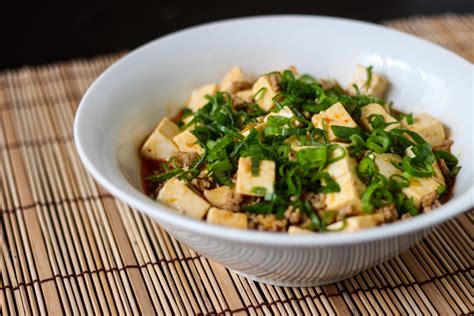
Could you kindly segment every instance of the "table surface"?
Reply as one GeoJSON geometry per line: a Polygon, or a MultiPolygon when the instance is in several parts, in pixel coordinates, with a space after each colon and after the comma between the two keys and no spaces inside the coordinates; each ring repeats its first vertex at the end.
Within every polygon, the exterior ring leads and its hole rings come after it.
{"type": "MultiPolygon", "coordinates": [[[[389,261],[342,282],[313,288],[281,288],[250,281],[197,254],[175,240],[147,217],[117,200],[97,185],[81,165],[72,140],[72,127],[75,110],[85,90],[100,73],[124,53],[0,72],[0,205],[2,224],[0,284],[3,314],[73,313],[78,314],[196,314],[200,313],[253,314],[463,314],[473,312],[472,283],[473,262],[472,248],[474,212],[470,211],[440,226],[420,243],[389,261]]],[[[474,15],[459,16],[447,15],[429,18],[419,17],[385,22],[389,26],[427,39],[450,49],[472,62],[474,58],[474,15]]]]}

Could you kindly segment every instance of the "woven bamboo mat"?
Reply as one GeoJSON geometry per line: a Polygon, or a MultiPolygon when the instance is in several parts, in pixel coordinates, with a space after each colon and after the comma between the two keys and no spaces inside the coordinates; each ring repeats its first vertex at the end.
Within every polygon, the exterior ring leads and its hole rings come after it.
{"type": "MultiPolygon", "coordinates": [[[[0,73],[0,162],[1,256],[1,276],[0,281],[2,314],[146,314],[195,314],[199,313],[258,314],[465,314],[474,311],[472,289],[473,257],[472,245],[474,212],[469,212],[444,224],[416,246],[395,258],[348,280],[331,285],[311,288],[280,288],[249,281],[202,257],[177,242],[148,218],[115,199],[96,184],[81,165],[72,140],[72,127],[75,111],[82,95],[94,79],[122,54],[86,60],[79,60],[38,67],[30,67],[0,73]]],[[[388,22],[390,26],[421,36],[445,46],[474,62],[474,15],[408,19],[388,22]]]]}

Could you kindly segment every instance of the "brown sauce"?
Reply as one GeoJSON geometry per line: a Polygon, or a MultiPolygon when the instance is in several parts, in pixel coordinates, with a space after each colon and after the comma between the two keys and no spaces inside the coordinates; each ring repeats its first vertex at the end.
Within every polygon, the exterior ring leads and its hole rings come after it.
{"type": "Polygon", "coordinates": [[[145,159],[140,156],[140,171],[141,175],[142,187],[147,196],[154,198],[157,196],[157,190],[159,185],[147,179],[150,176],[159,174],[164,172],[163,164],[168,163],[163,160],[157,160],[145,159]]]}

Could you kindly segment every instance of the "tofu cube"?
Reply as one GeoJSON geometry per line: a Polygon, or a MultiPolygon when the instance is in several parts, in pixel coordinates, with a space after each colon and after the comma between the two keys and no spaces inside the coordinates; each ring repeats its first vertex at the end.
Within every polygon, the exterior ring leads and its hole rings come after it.
{"type": "Polygon", "coordinates": [[[344,227],[344,221],[339,221],[329,225],[327,227],[328,230],[333,230],[337,231],[341,230],[345,232],[353,232],[362,230],[368,228],[375,227],[379,225],[384,223],[385,221],[384,215],[381,213],[375,213],[377,214],[362,215],[346,218],[344,227]]]}
{"type": "Polygon", "coordinates": [[[225,205],[229,203],[227,202],[232,199],[233,195],[233,189],[227,186],[222,186],[217,188],[209,190],[204,190],[203,195],[204,193],[204,196],[208,201],[210,203],[214,206],[221,208],[224,208],[225,205]]]}
{"type": "Polygon", "coordinates": [[[367,131],[371,131],[372,127],[369,120],[370,116],[375,114],[383,116],[385,123],[395,123],[389,125],[384,129],[388,131],[400,127],[400,125],[397,120],[393,117],[386,111],[382,105],[375,103],[370,104],[366,105],[361,108],[361,124],[367,131]]]}
{"type": "Polygon", "coordinates": [[[368,80],[368,69],[361,65],[357,65],[354,71],[353,75],[353,79],[348,89],[349,93],[353,95],[357,95],[357,92],[353,85],[356,85],[362,95],[373,95],[380,98],[383,98],[386,92],[388,86],[388,82],[385,77],[379,74],[373,72],[369,83],[368,80]]]}
{"type": "Polygon", "coordinates": [[[265,75],[260,77],[254,84],[252,88],[252,94],[256,102],[262,110],[267,111],[271,110],[274,106],[274,103],[272,99],[276,96],[279,90],[278,81],[278,77],[273,74],[269,75],[265,75]]]}
{"type": "Polygon", "coordinates": [[[393,162],[397,163],[401,162],[402,158],[399,155],[387,153],[381,154],[374,153],[372,154],[376,157],[374,161],[376,166],[381,174],[387,178],[395,174],[402,174],[402,171],[396,168],[392,163],[393,162]]]}
{"type": "Polygon", "coordinates": [[[173,207],[183,214],[199,219],[203,219],[211,206],[206,200],[201,197],[191,189],[182,181],[176,178],[172,178],[165,183],[158,195],[157,199],[168,205],[173,207]]]}
{"type": "Polygon", "coordinates": [[[430,115],[425,113],[413,115],[413,124],[408,124],[404,118],[401,122],[402,127],[417,133],[422,137],[433,147],[437,147],[443,144],[446,138],[445,131],[442,122],[430,115]]]}
{"type": "Polygon", "coordinates": [[[352,173],[356,174],[356,170],[357,164],[356,160],[350,157],[346,147],[342,147],[342,148],[335,151],[332,155],[334,157],[340,156],[342,154],[339,150],[344,150],[346,153],[345,157],[334,162],[333,162],[326,166],[326,170],[334,179],[340,176],[348,173],[352,173]]]}
{"type": "Polygon", "coordinates": [[[237,179],[236,188],[236,192],[243,195],[256,196],[265,196],[265,194],[271,194],[274,192],[275,172],[275,161],[265,160],[260,161],[259,170],[259,174],[255,176],[252,173],[252,165],[250,157],[240,157],[238,164],[237,179]],[[261,192],[257,189],[264,189],[265,192],[261,192]]]}
{"type": "Polygon", "coordinates": [[[244,213],[240,213],[222,209],[214,207],[211,207],[207,215],[207,222],[211,224],[226,226],[239,229],[247,229],[248,216],[244,213]]]}
{"type": "Polygon", "coordinates": [[[223,78],[220,83],[219,86],[220,91],[225,91],[231,93],[235,92],[235,83],[240,82],[245,80],[245,76],[240,67],[233,67],[223,78]]]}
{"type": "Polygon", "coordinates": [[[173,138],[174,143],[178,146],[179,151],[184,152],[194,152],[200,155],[203,153],[203,149],[197,142],[198,140],[190,130],[185,130],[179,134],[174,137],[173,138]]]}
{"type": "Polygon", "coordinates": [[[151,135],[148,138],[143,145],[140,151],[141,156],[147,159],[163,160],[167,160],[173,156],[179,151],[177,147],[172,140],[172,138],[181,132],[178,126],[169,119],[165,117],[158,125],[151,135]]]}
{"type": "Polygon", "coordinates": [[[206,97],[207,95],[211,96],[215,95],[218,90],[218,86],[215,84],[208,84],[203,86],[198,89],[193,91],[188,101],[188,108],[195,112],[201,108],[208,103],[208,99],[206,97]]]}
{"type": "Polygon", "coordinates": [[[301,228],[297,226],[291,225],[293,226],[289,226],[287,233],[290,234],[296,235],[307,234],[312,234],[315,232],[302,228],[301,228]]]}
{"type": "Polygon", "coordinates": [[[326,206],[325,210],[330,211],[338,211],[346,207],[352,207],[352,212],[350,213],[355,215],[360,214],[362,209],[360,196],[365,189],[365,186],[358,177],[356,171],[356,161],[347,154],[344,158],[332,163],[326,167],[326,170],[329,174],[340,186],[340,192],[335,192],[327,193],[325,200],[326,206]]]}
{"type": "Polygon", "coordinates": [[[362,210],[361,200],[360,197],[366,187],[359,179],[356,174],[351,172],[342,175],[334,179],[338,183],[340,187],[340,192],[327,193],[325,200],[326,206],[325,211],[338,211],[344,208],[348,207],[352,207],[352,210],[348,214],[356,215],[361,214],[362,210]]]}
{"type": "Polygon", "coordinates": [[[250,89],[246,90],[239,91],[235,93],[236,97],[236,104],[249,103],[250,103],[253,101],[253,97],[252,90],[250,89]]]}
{"type": "Polygon", "coordinates": [[[314,115],[312,118],[312,122],[315,127],[322,129],[326,131],[330,142],[337,141],[342,141],[336,137],[330,127],[334,125],[341,126],[349,127],[353,128],[358,126],[340,102],[334,104],[326,110],[314,115]]]}
{"type": "Polygon", "coordinates": [[[414,198],[413,199],[414,204],[417,208],[421,206],[421,201],[425,196],[430,194],[435,191],[439,188],[440,184],[432,178],[411,178],[409,181],[409,186],[402,189],[402,192],[408,197],[414,198]]]}

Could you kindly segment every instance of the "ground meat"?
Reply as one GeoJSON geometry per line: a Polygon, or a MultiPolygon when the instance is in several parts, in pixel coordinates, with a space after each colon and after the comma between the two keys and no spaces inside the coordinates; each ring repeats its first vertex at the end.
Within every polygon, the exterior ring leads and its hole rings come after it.
{"type": "Polygon", "coordinates": [[[378,212],[382,213],[384,216],[385,222],[391,222],[395,221],[398,217],[398,214],[396,208],[394,204],[392,204],[387,206],[386,206],[379,209],[378,212]]]}
{"type": "Polygon", "coordinates": [[[178,152],[175,157],[176,157],[175,164],[176,162],[176,166],[181,168],[186,167],[192,166],[194,162],[198,160],[199,156],[197,153],[193,152],[178,152]]]}
{"type": "Polygon", "coordinates": [[[345,206],[339,210],[338,219],[346,218],[349,217],[353,216],[358,215],[358,214],[354,208],[355,207],[349,206],[345,206]]]}
{"type": "Polygon", "coordinates": [[[311,192],[310,192],[303,196],[303,199],[309,201],[314,209],[319,210],[321,210],[325,208],[326,207],[325,200],[325,194],[318,194],[311,192]]]}
{"type": "Polygon", "coordinates": [[[451,148],[451,147],[454,142],[452,139],[446,139],[440,146],[433,148],[434,152],[436,150],[444,150],[449,152],[451,148]]]}
{"type": "Polygon", "coordinates": [[[280,80],[280,76],[276,74],[273,74],[269,75],[269,80],[272,86],[278,91],[280,86],[279,84],[280,80]]]}
{"type": "Polygon", "coordinates": [[[421,203],[423,210],[423,212],[429,212],[436,208],[437,208],[442,205],[441,204],[437,198],[438,198],[438,195],[436,191],[434,191],[431,193],[426,195],[421,199],[421,203]]]}
{"type": "Polygon", "coordinates": [[[406,213],[401,216],[401,220],[405,220],[414,217],[410,214],[408,213],[406,213]]]}
{"type": "Polygon", "coordinates": [[[252,85],[250,82],[246,81],[235,81],[237,82],[233,82],[229,92],[232,94],[243,90],[250,89],[252,85]]]}
{"type": "Polygon", "coordinates": [[[339,87],[338,83],[334,80],[320,80],[320,83],[323,89],[326,90],[334,88],[339,87]]]}
{"type": "Polygon", "coordinates": [[[286,231],[288,223],[287,219],[276,219],[275,214],[263,215],[262,214],[256,215],[251,214],[249,217],[248,228],[255,229],[263,231],[270,231],[275,232],[280,231],[286,231]]]}
{"type": "Polygon", "coordinates": [[[444,159],[440,159],[438,162],[438,164],[442,173],[445,177],[449,175],[450,171],[445,162],[444,159]]]}
{"type": "Polygon", "coordinates": [[[210,189],[215,187],[215,184],[212,175],[208,175],[205,169],[204,169],[200,172],[199,176],[191,180],[191,185],[200,192],[202,192],[206,189],[210,189]]]}
{"type": "Polygon", "coordinates": [[[440,207],[441,206],[441,202],[437,199],[433,202],[433,204],[427,207],[423,207],[423,212],[426,213],[433,211],[435,209],[440,207]]]}
{"type": "Polygon", "coordinates": [[[300,208],[298,208],[294,209],[294,207],[290,205],[287,209],[284,214],[285,217],[291,225],[295,225],[299,223],[300,223],[303,218],[300,208]]]}

